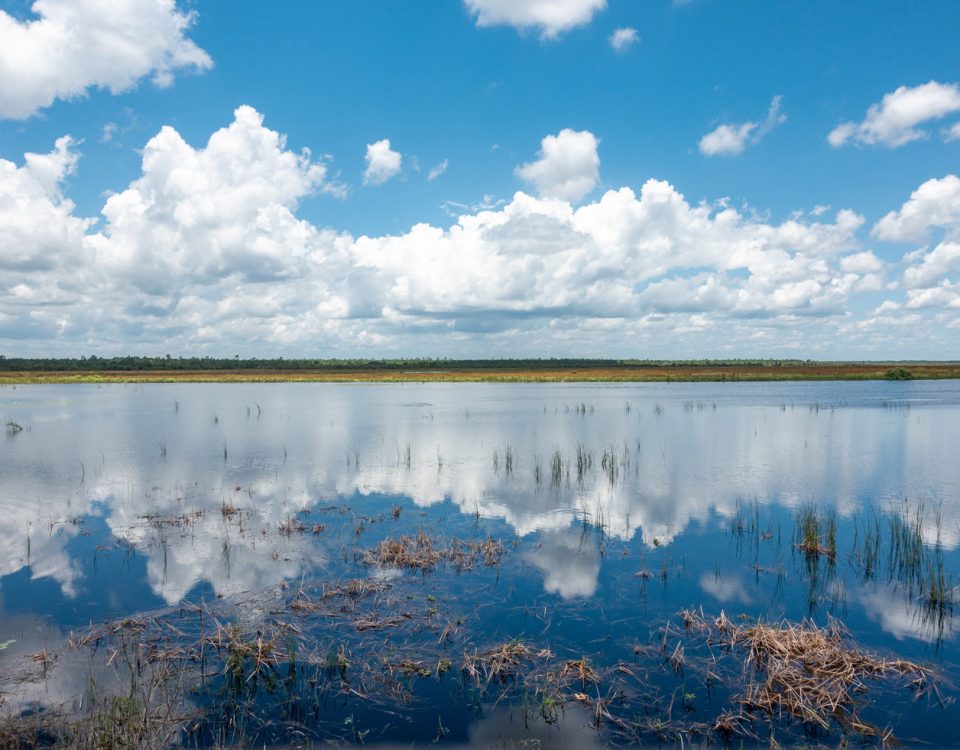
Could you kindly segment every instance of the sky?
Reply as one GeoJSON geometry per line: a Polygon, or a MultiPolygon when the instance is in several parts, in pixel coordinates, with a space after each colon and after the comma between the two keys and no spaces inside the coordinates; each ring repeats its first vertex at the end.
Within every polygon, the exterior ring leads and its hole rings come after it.
{"type": "Polygon", "coordinates": [[[552,357],[900,359],[960,358],[960,3],[869,1],[783,3],[766,0],[397,0],[255,2],[240,0],[0,0],[0,356],[163,355],[334,357],[552,357]]]}

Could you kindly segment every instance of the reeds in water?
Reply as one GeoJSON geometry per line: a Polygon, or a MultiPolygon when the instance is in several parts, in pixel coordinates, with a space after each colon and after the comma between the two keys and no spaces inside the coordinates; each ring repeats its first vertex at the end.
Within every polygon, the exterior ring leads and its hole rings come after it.
{"type": "Polygon", "coordinates": [[[801,507],[795,515],[796,527],[795,547],[804,553],[809,562],[822,556],[835,563],[837,554],[837,533],[836,512],[833,508],[822,509],[812,504],[808,504],[801,507]]]}

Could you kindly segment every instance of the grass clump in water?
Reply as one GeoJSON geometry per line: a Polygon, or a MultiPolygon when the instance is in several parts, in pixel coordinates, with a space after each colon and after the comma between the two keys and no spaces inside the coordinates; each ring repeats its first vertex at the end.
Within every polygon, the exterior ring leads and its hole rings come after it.
{"type": "Polygon", "coordinates": [[[465,542],[454,539],[446,547],[432,539],[422,528],[415,537],[404,536],[382,540],[374,549],[366,551],[363,555],[364,564],[404,569],[417,570],[424,572],[435,569],[442,560],[451,564],[458,570],[470,570],[476,561],[481,561],[488,567],[496,566],[501,562],[503,554],[503,542],[489,537],[485,541],[465,542]]]}
{"type": "Polygon", "coordinates": [[[701,613],[686,611],[682,614],[686,629],[705,635],[712,644],[722,644],[725,651],[742,663],[744,687],[733,699],[742,712],[739,717],[731,713],[725,714],[724,727],[733,727],[747,720],[770,719],[787,714],[809,726],[828,731],[834,721],[844,729],[868,736],[881,736],[885,742],[890,736],[862,719],[860,712],[869,680],[905,679],[918,696],[930,690],[936,691],[937,676],[933,670],[918,663],[898,658],[884,658],[863,650],[850,642],[848,633],[838,621],[832,619],[827,626],[819,626],[811,621],[770,623],[759,621],[751,625],[737,625],[723,614],[711,621],[701,613]]]}
{"type": "Polygon", "coordinates": [[[795,546],[804,553],[808,561],[824,556],[831,562],[836,561],[837,551],[837,526],[835,509],[821,509],[814,505],[809,504],[801,507],[796,514],[796,533],[795,546]]]}

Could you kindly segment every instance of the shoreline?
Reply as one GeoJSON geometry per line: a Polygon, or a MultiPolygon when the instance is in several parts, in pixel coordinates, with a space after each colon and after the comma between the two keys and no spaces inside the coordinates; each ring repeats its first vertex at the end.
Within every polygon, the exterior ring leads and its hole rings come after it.
{"type": "Polygon", "coordinates": [[[929,380],[960,379],[960,363],[892,363],[815,363],[799,365],[747,366],[642,366],[534,368],[472,367],[429,370],[326,369],[156,370],[48,370],[0,371],[0,385],[95,383],[238,383],[271,382],[365,383],[493,382],[514,383],[605,382],[618,383],[671,382],[745,382],[899,380],[906,379],[929,380]],[[906,370],[907,377],[890,376],[892,372],[906,370]]]}

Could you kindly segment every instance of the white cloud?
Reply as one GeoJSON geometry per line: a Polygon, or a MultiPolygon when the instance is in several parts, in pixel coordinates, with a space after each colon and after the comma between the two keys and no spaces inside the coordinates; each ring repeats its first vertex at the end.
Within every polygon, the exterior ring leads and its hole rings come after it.
{"type": "Polygon", "coordinates": [[[880,240],[896,242],[924,241],[931,229],[940,228],[956,230],[960,223],[960,177],[952,174],[938,179],[931,179],[920,185],[898,211],[891,211],[878,221],[871,231],[871,235],[880,240]]]}
{"type": "MultiPolygon", "coordinates": [[[[927,246],[922,246],[904,254],[902,261],[905,266],[902,278],[896,286],[905,290],[905,307],[914,311],[938,308],[951,310],[960,309],[960,179],[954,174],[926,181],[917,188],[899,210],[888,213],[872,227],[871,234],[877,239],[896,242],[924,242],[935,228],[943,231],[943,239],[931,249],[927,246]]],[[[940,329],[955,323],[947,320],[936,327],[940,329]]]]}
{"type": "Polygon", "coordinates": [[[62,183],[75,171],[78,157],[74,150],[76,144],[68,135],[57,140],[54,150],[46,154],[26,153],[23,166],[17,167],[14,163],[0,159],[0,270],[13,269],[28,272],[48,270],[80,252],[85,232],[94,221],[73,216],[74,204],[62,195],[62,183]]]}
{"type": "Polygon", "coordinates": [[[843,272],[849,273],[868,274],[881,272],[885,268],[883,263],[872,251],[866,251],[846,256],[840,260],[840,267],[843,272]]]}
{"type": "Polygon", "coordinates": [[[625,51],[639,42],[640,38],[636,29],[629,27],[616,29],[609,37],[609,42],[611,46],[615,51],[620,52],[625,51]]]}
{"type": "Polygon", "coordinates": [[[428,181],[433,181],[446,172],[449,166],[449,160],[445,158],[439,163],[430,169],[427,176],[428,181]]]}
{"type": "Polygon", "coordinates": [[[703,136],[699,142],[700,153],[709,157],[721,155],[728,156],[738,155],[744,151],[747,146],[758,143],[777,126],[785,122],[788,118],[780,111],[782,98],[778,95],[772,98],[768,111],[767,116],[763,122],[746,122],[739,124],[724,124],[703,136]]]}
{"type": "Polygon", "coordinates": [[[574,202],[578,201],[594,189],[599,181],[599,157],[597,152],[598,140],[591,132],[563,129],[556,136],[550,135],[543,138],[537,160],[519,166],[515,173],[522,179],[535,185],[539,195],[544,198],[554,198],[574,202]]]}
{"type": "Polygon", "coordinates": [[[909,289],[906,294],[907,300],[905,305],[907,309],[944,308],[960,308],[960,284],[952,284],[945,280],[938,285],[915,289],[909,289]]]}
{"type": "Polygon", "coordinates": [[[928,137],[929,133],[917,126],[929,121],[939,119],[949,114],[960,112],[960,86],[931,81],[915,87],[902,86],[884,96],[881,102],[870,106],[863,121],[859,123],[847,122],[841,123],[828,134],[828,142],[836,148],[853,141],[864,145],[877,145],[894,148],[928,137]]]}
{"type": "Polygon", "coordinates": [[[960,120],[949,128],[945,128],[942,133],[944,141],[950,142],[953,141],[960,140],[960,120]]]}
{"type": "Polygon", "coordinates": [[[858,246],[854,235],[863,219],[850,212],[839,212],[834,224],[804,224],[794,221],[772,226],[751,220],[728,208],[691,207],[670,184],[650,179],[638,196],[628,188],[608,192],[598,201],[576,210],[565,201],[537,199],[519,192],[504,208],[463,217],[449,230],[418,224],[406,236],[358,239],[354,263],[377,270],[384,283],[381,307],[392,319],[499,319],[522,316],[638,319],[652,313],[701,312],[772,316],[784,313],[817,315],[840,311],[859,276],[839,271],[833,259],[858,246]],[[690,278],[688,270],[709,269],[690,278]]]}
{"type": "Polygon", "coordinates": [[[751,132],[757,127],[756,123],[749,122],[738,125],[722,125],[702,137],[699,143],[699,151],[705,156],[728,155],[737,155],[743,152],[751,132]]]}
{"type": "Polygon", "coordinates": [[[482,27],[501,25],[511,26],[519,30],[538,29],[542,38],[551,39],[575,27],[589,23],[597,12],[606,8],[606,0],[463,0],[469,12],[476,17],[477,26],[482,27]]]}
{"type": "Polygon", "coordinates": [[[0,117],[19,119],[28,117],[59,99],[71,99],[85,95],[90,88],[104,88],[115,94],[129,90],[148,74],[156,85],[163,87],[172,83],[175,72],[181,69],[207,70],[213,65],[209,55],[185,36],[195,19],[195,13],[178,12],[174,0],[126,0],[121,5],[101,0],[36,0],[31,8],[38,18],[22,22],[0,9],[0,117]]]}
{"type": "Polygon", "coordinates": [[[909,289],[930,287],[944,279],[948,274],[960,272],[960,242],[944,242],[937,245],[932,251],[926,252],[919,258],[919,262],[907,267],[904,272],[904,284],[909,289]]]}
{"type": "Polygon", "coordinates": [[[401,171],[402,159],[401,153],[391,150],[391,143],[389,139],[383,139],[372,144],[367,144],[365,160],[367,165],[364,174],[364,184],[380,185],[390,180],[401,171]]]}
{"type": "Polygon", "coordinates": [[[262,126],[262,116],[248,105],[236,109],[234,122],[214,133],[204,148],[196,149],[186,143],[175,129],[166,126],[145,145],[142,162],[143,175],[122,192],[111,196],[102,210],[107,226],[88,240],[97,253],[97,262],[113,276],[153,296],[183,294],[185,280],[191,285],[212,285],[228,277],[249,282],[276,280],[300,276],[309,260],[318,230],[293,216],[299,199],[325,187],[326,166],[311,160],[309,152],[297,154],[285,149],[284,137],[262,126]]]}
{"type": "MultiPolygon", "coordinates": [[[[294,151],[249,107],[239,107],[232,122],[195,147],[170,126],[162,129],[143,148],[141,175],[106,200],[100,226],[78,216],[60,191],[76,160],[70,140],[61,141],[51,155],[30,155],[22,166],[0,161],[0,340],[19,340],[18,348],[84,352],[126,350],[279,352],[330,351],[383,355],[414,350],[449,354],[473,352],[480,340],[493,355],[517,353],[536,340],[538,354],[624,351],[624,347],[673,348],[670,342],[721,351],[783,353],[788,347],[838,346],[829,319],[857,321],[851,302],[863,291],[883,289],[885,265],[859,242],[863,218],[849,209],[772,223],[750,209],[736,211],[724,201],[691,204],[670,183],[649,179],[639,191],[621,187],[579,207],[570,203],[597,184],[596,139],[587,132],[546,137],[540,159],[520,169],[540,186],[541,198],[519,192],[505,203],[491,198],[461,209],[452,227],[419,224],[399,235],[353,237],[297,218],[298,203],[314,192],[333,191],[324,163],[294,151]],[[719,324],[727,332],[721,341],[711,330],[719,324]]],[[[922,253],[907,263],[924,264],[922,253]]]]}

